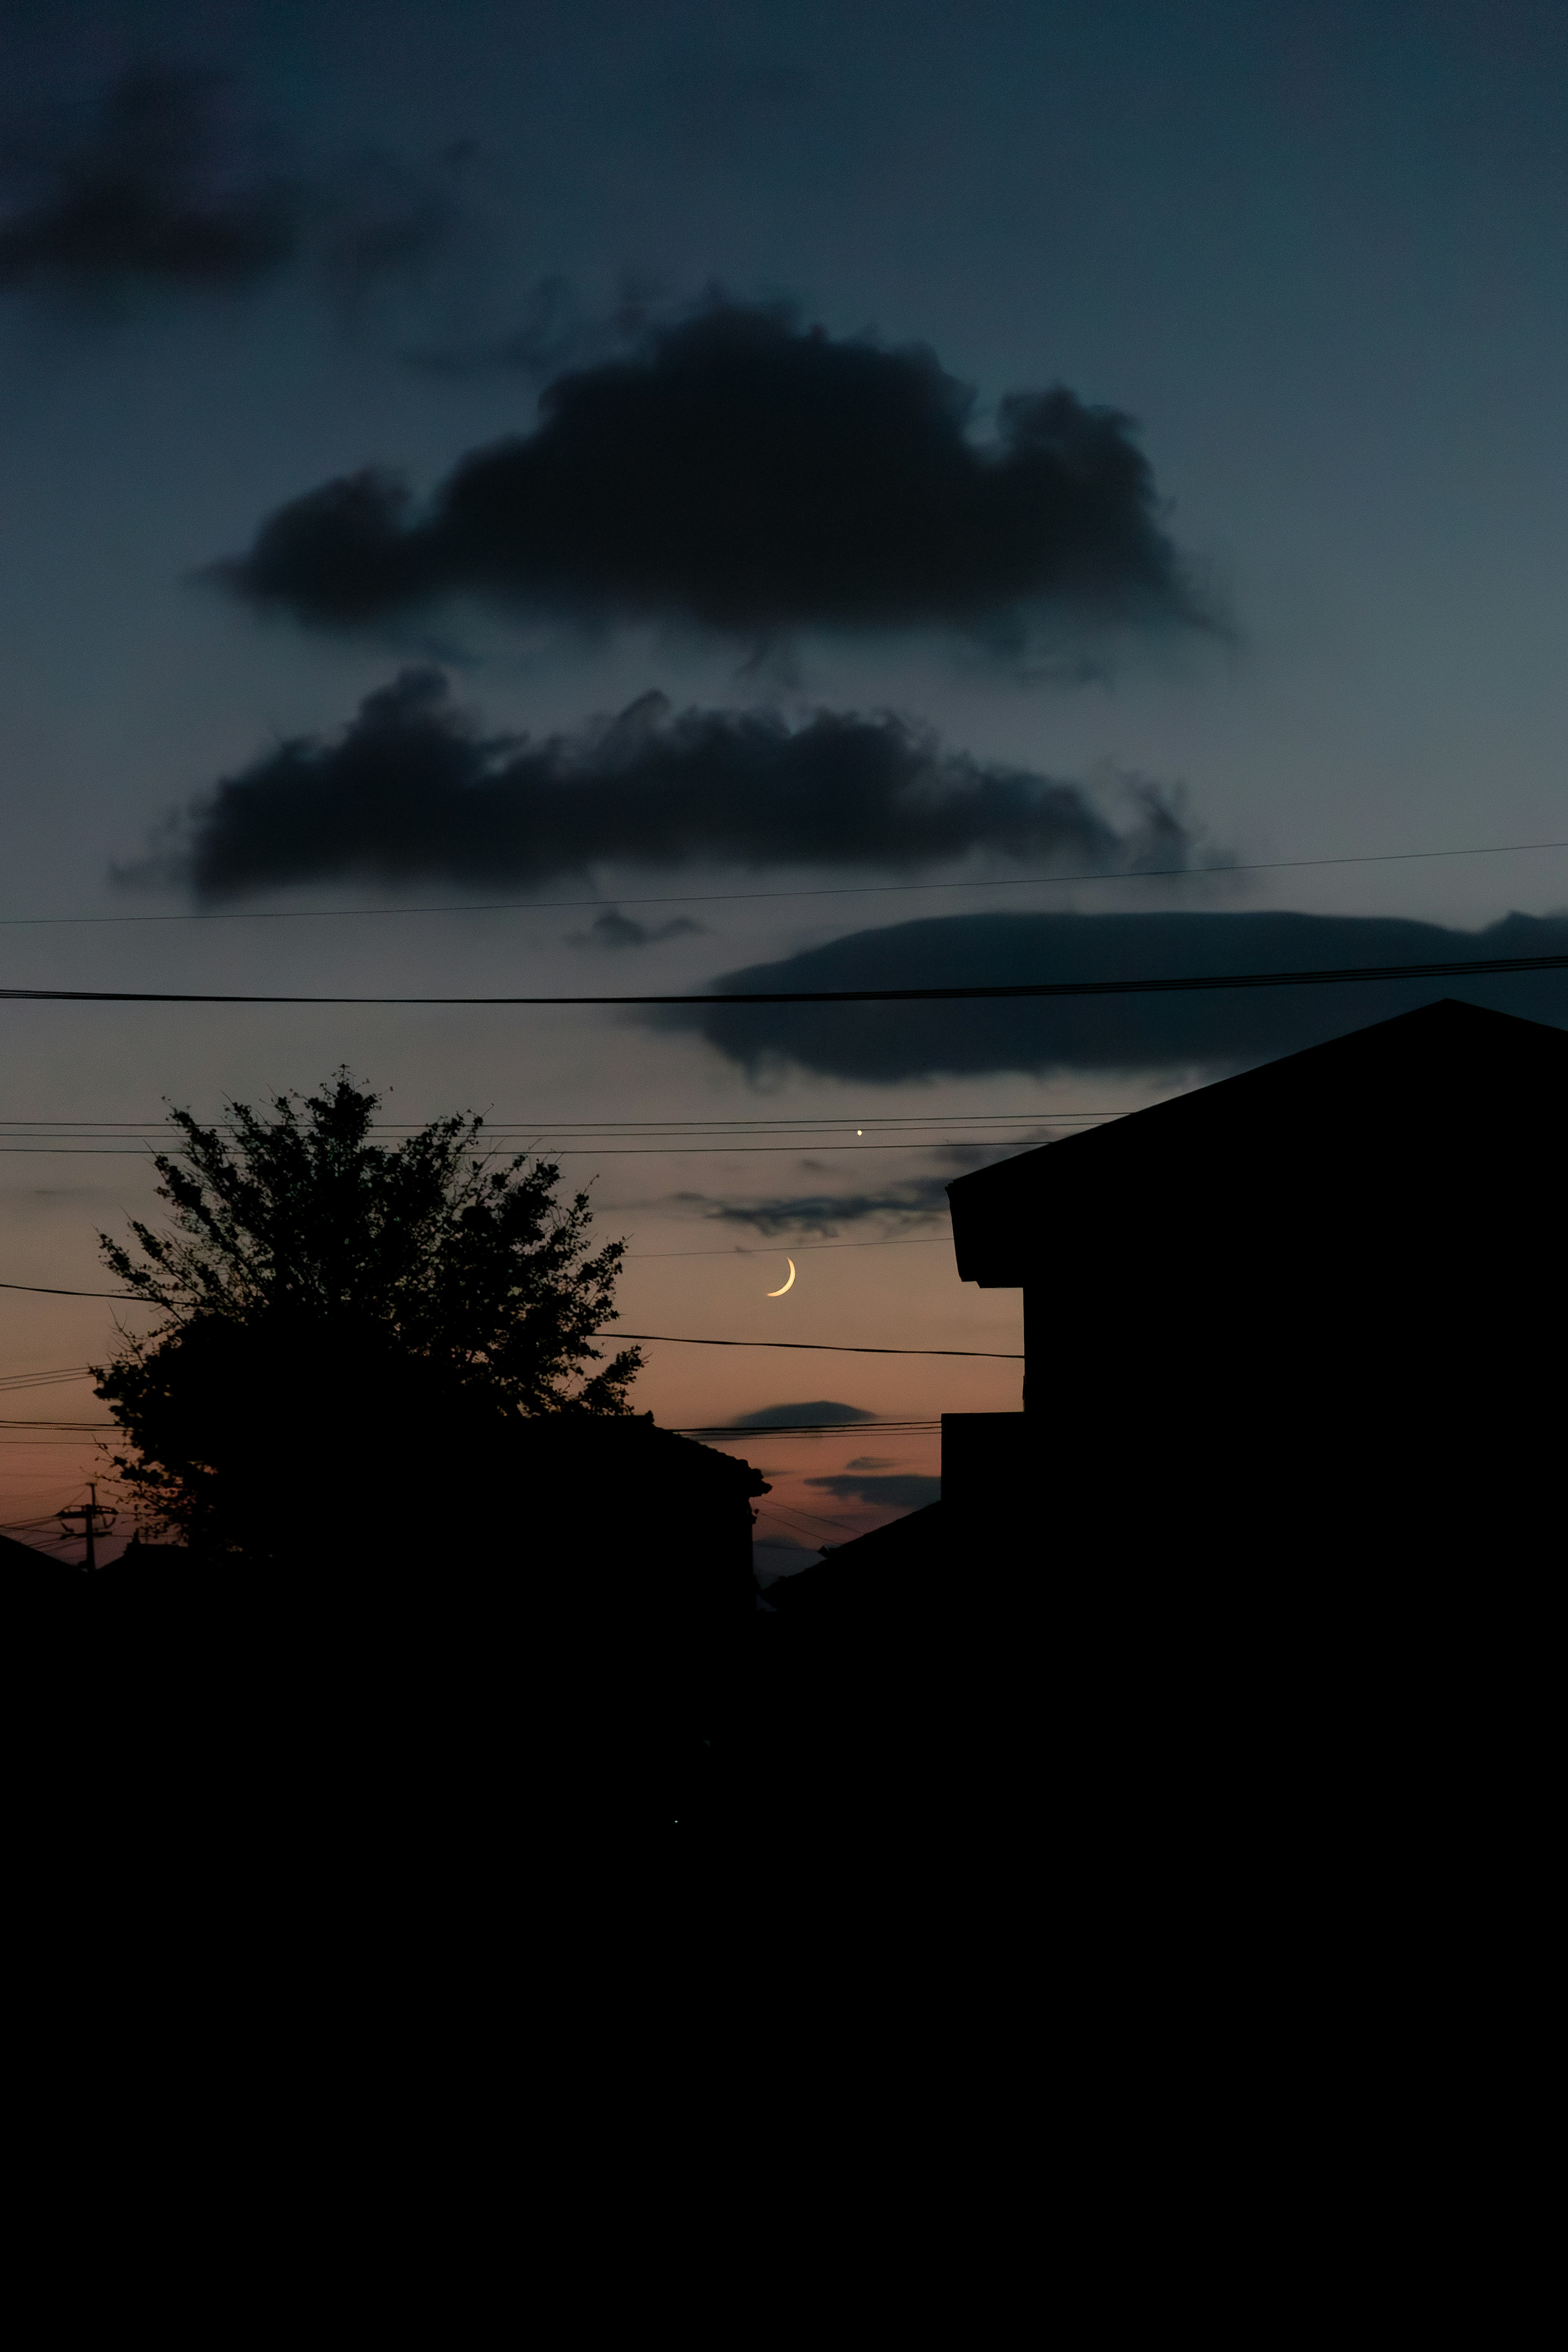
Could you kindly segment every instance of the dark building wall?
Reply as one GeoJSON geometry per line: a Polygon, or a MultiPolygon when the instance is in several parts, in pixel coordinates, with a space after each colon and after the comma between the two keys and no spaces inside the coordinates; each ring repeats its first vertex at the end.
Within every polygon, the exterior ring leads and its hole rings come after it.
{"type": "Polygon", "coordinates": [[[1324,1549],[1521,1542],[1524,1518],[1548,1507],[1564,1402],[1563,1213],[1568,1034],[1461,1005],[1435,1006],[960,1181],[952,1189],[960,1270],[984,1285],[1024,1289],[1028,1475],[1143,1540],[1324,1549]]]}

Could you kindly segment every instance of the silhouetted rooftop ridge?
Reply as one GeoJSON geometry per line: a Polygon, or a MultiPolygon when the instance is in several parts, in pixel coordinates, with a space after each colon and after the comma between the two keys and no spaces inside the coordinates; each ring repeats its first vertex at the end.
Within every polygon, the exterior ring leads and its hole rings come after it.
{"type": "Polygon", "coordinates": [[[1496,1132],[1484,1118],[1490,1104],[1506,1110],[1509,1148],[1516,1162],[1562,1145],[1568,1124],[1568,1030],[1445,998],[1215,1082],[956,1179],[948,1187],[960,1278],[1001,1286],[1018,1283],[1028,1256],[1047,1253],[1036,1240],[1036,1221],[1050,1219],[1049,1247],[1058,1248],[1077,1214],[1102,1222],[1108,1201],[1155,1202],[1192,1184],[1213,1185],[1222,1169],[1236,1181],[1289,1192],[1302,1182],[1304,1171],[1372,1167],[1425,1184],[1500,1152],[1496,1132]]]}

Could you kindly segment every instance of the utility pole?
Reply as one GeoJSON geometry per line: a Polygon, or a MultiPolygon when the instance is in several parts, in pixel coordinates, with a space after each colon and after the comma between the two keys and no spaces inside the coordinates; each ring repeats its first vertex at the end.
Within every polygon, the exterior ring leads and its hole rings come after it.
{"type": "Polygon", "coordinates": [[[89,1482],[89,1500],[87,1505],[63,1508],[56,1515],[64,1524],[78,1518],[83,1520],[86,1541],[86,1556],[83,1565],[84,1572],[90,1573],[96,1570],[95,1534],[99,1531],[98,1522],[102,1521],[102,1532],[109,1533],[118,1514],[112,1507],[99,1506],[96,1499],[96,1482],[89,1482]]]}

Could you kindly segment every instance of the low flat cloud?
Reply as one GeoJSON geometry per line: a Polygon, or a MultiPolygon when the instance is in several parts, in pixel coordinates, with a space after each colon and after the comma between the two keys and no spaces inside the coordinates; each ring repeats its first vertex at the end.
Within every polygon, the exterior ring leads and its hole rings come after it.
{"type": "Polygon", "coordinates": [[[805,1479],[805,1485],[829,1493],[841,1500],[857,1500],[875,1507],[915,1509],[940,1499],[941,1477],[921,1474],[851,1472],[805,1479]]]}
{"type": "MultiPolygon", "coordinates": [[[[696,1208],[710,1221],[750,1228],[769,1238],[805,1234],[832,1239],[846,1226],[875,1222],[892,1225],[926,1223],[949,1214],[945,1177],[919,1177],[853,1192],[780,1195],[751,1202],[729,1202],[687,1192],[671,1196],[682,1207],[696,1208]]],[[[964,1171],[994,1156],[966,1154],[961,1159],[964,1171]]]]}
{"type": "MultiPolygon", "coordinates": [[[[1568,971],[1488,979],[1367,983],[1033,1002],[663,1008],[646,1016],[654,1026],[695,1030],[721,1054],[758,1076],[784,1067],[871,1083],[1008,1072],[1234,1070],[1270,1059],[1446,995],[1568,1027],[1568,971]]],[[[1568,915],[1510,915],[1477,932],[1402,919],[1271,912],[1150,912],[1145,914],[983,913],[936,918],[858,933],[782,960],[723,974],[712,983],[716,992],[995,984],[1106,978],[1154,978],[1568,953],[1568,915]]]]}
{"type": "MultiPolygon", "coordinates": [[[[661,694],[647,695],[617,717],[542,740],[484,735],[455,705],[440,671],[416,667],[370,697],[339,736],[284,741],[196,805],[164,854],[206,899],[321,879],[441,877],[465,885],[542,881],[610,861],[665,868],[695,865],[824,866],[910,871],[975,855],[1110,872],[1186,866],[1196,840],[1175,796],[1148,781],[1129,782],[1121,829],[1078,785],[945,751],[933,734],[905,719],[820,710],[794,727],[769,710],[674,710],[661,694]]],[[[619,915],[586,936],[602,945],[636,944],[619,915]]]]}
{"type": "Polygon", "coordinates": [[[736,1415],[731,1426],[763,1429],[805,1425],[848,1425],[876,1419],[870,1412],[835,1401],[820,1400],[807,1402],[777,1403],[736,1415]]]}
{"type": "Polygon", "coordinates": [[[757,639],[805,625],[881,628],[944,624],[1021,646],[1043,609],[1135,625],[1211,625],[1165,529],[1153,476],[1127,416],[1058,387],[1005,397],[988,438],[974,437],[975,396],[922,347],[892,350],[803,327],[788,309],[718,300],[685,320],[651,328],[635,353],[562,373],[542,391],[537,428],[468,454],[419,508],[401,478],[372,468],[329,481],[274,512],[245,554],[213,572],[237,594],[316,625],[351,626],[412,611],[451,594],[472,595],[521,613],[584,619],[682,619],[757,639]]]}

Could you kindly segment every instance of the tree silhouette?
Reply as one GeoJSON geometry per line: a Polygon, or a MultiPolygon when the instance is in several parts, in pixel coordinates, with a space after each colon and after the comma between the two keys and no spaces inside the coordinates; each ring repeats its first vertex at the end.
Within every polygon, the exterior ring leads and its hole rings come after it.
{"type": "Polygon", "coordinates": [[[480,1118],[450,1116],[393,1145],[372,1140],[378,1099],[342,1070],[316,1096],[275,1097],[267,1116],[233,1103],[227,1132],[173,1110],[184,1148],[155,1161],[173,1218],[164,1232],[132,1223],[140,1255],[100,1234],[104,1262],[127,1290],[163,1309],[166,1320],[145,1339],[124,1332],[120,1357],[99,1375],[99,1389],[137,1454],[115,1459],[145,1518],[206,1551],[273,1557],[324,1541],[341,1511],[332,1499],[343,1487],[395,1484],[406,1517],[428,1522],[437,1489],[453,1498],[463,1474],[519,1415],[623,1413],[641,1352],[626,1349],[605,1363],[591,1340],[615,1316],[614,1286],[626,1244],[614,1240],[590,1255],[587,1195],[557,1199],[558,1168],[522,1155],[499,1165],[484,1148],[480,1118]]]}

